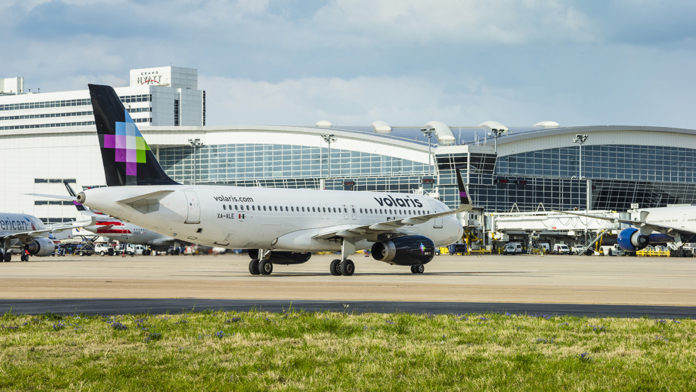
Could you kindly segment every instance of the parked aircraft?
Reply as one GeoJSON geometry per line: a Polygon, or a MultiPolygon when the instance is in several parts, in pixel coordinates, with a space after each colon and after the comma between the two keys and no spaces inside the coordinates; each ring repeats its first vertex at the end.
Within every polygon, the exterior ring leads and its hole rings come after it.
{"type": "Polygon", "coordinates": [[[673,248],[680,250],[685,243],[696,242],[696,206],[678,206],[640,209],[633,212],[639,219],[624,219],[594,215],[576,212],[564,211],[565,213],[610,221],[632,226],[620,231],[617,237],[617,242],[622,249],[629,251],[635,251],[640,250],[651,244],[658,244],[671,243],[673,248]]]}
{"type": "Polygon", "coordinates": [[[426,196],[414,194],[291,189],[277,189],[206,185],[183,185],[174,181],[165,174],[134,122],[110,86],[89,85],[90,92],[105,173],[107,187],[84,190],[77,195],[78,202],[118,218],[179,239],[217,247],[252,249],[249,270],[252,274],[271,274],[274,264],[296,264],[306,262],[314,251],[341,251],[341,257],[330,262],[330,272],[335,275],[353,275],[355,265],[349,258],[358,249],[371,248],[374,259],[393,264],[410,266],[412,273],[423,273],[425,264],[432,260],[436,247],[453,243],[461,238],[464,229],[454,214],[471,209],[471,202],[457,170],[460,207],[451,211],[444,203],[426,196]]]}
{"type": "MultiPolygon", "coordinates": [[[[157,251],[168,251],[171,249],[178,254],[180,245],[178,241],[173,237],[164,235],[130,223],[121,221],[110,216],[87,208],[78,202],[74,200],[73,201],[78,211],[83,214],[92,218],[94,223],[84,228],[100,236],[106,237],[113,241],[135,244],[146,245],[151,249],[157,251]]],[[[63,182],[69,194],[73,198],[77,196],[74,191],[67,182],[63,182]]]]}
{"type": "Polygon", "coordinates": [[[53,254],[55,247],[51,234],[83,226],[87,223],[74,223],[60,224],[47,226],[39,219],[31,215],[26,214],[6,213],[0,213],[0,261],[10,262],[12,256],[11,247],[20,247],[22,251],[21,258],[22,261],[28,261],[29,257],[24,251],[28,251],[30,255],[41,256],[47,256],[53,254]]]}

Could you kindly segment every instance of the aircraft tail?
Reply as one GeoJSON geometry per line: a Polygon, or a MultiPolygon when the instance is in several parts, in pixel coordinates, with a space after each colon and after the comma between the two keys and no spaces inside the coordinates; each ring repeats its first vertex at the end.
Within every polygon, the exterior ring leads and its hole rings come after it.
{"type": "Polygon", "coordinates": [[[113,88],[109,86],[89,84],[89,88],[101,151],[107,186],[140,185],[173,185],[177,183],[167,176],[163,170],[113,88]]]}
{"type": "MultiPolygon", "coordinates": [[[[72,201],[78,211],[82,213],[89,213],[90,211],[83,205],[75,200],[72,201]]],[[[77,195],[67,181],[63,182],[67,190],[68,194],[74,198],[76,198],[77,195]]]]}
{"type": "Polygon", "coordinates": [[[458,190],[460,202],[460,209],[470,210],[474,207],[468,191],[463,182],[460,170],[457,167],[456,172],[458,190]]]}

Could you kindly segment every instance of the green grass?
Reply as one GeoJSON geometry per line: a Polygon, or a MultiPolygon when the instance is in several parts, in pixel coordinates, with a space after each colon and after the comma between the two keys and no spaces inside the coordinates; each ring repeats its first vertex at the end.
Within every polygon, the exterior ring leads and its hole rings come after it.
{"type": "Polygon", "coordinates": [[[131,315],[110,317],[45,315],[37,316],[6,314],[0,318],[0,390],[138,390],[376,390],[511,390],[586,390],[675,391],[696,390],[696,321],[610,318],[543,317],[489,314],[443,315],[319,313],[202,312],[176,315],[131,315]]]}

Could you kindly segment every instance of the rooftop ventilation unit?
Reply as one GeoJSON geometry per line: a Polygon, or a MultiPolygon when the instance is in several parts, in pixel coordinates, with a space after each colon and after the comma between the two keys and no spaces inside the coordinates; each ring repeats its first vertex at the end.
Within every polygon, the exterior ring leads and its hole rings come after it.
{"type": "Polygon", "coordinates": [[[390,133],[392,129],[390,125],[385,122],[386,121],[377,120],[372,123],[373,130],[377,133],[390,133]]]}
{"type": "Polygon", "coordinates": [[[534,123],[534,127],[551,128],[557,128],[560,126],[559,123],[558,123],[554,121],[542,121],[535,124],[534,123]]]}
{"type": "Polygon", "coordinates": [[[501,131],[505,133],[509,132],[509,131],[508,127],[501,123],[496,121],[486,121],[478,125],[482,127],[488,128],[493,131],[501,131]]]}
{"type": "Polygon", "coordinates": [[[454,144],[456,140],[452,132],[449,127],[445,124],[439,121],[431,121],[427,123],[426,122],[425,127],[434,129],[437,139],[439,145],[450,145],[454,144]]]}

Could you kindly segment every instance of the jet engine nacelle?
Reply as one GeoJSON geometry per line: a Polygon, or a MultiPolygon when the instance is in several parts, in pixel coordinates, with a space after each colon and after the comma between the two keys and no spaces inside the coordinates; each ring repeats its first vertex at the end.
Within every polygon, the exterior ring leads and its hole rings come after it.
{"type": "Polygon", "coordinates": [[[426,237],[422,236],[403,236],[380,242],[376,242],[372,247],[372,255],[374,259],[390,264],[407,265],[425,264],[431,261],[434,256],[435,248],[433,241],[426,237]]]}
{"type": "Polygon", "coordinates": [[[641,235],[639,230],[636,228],[630,227],[632,228],[627,228],[620,231],[617,237],[617,242],[622,249],[629,251],[635,251],[640,250],[646,247],[649,243],[649,236],[645,235],[641,235]]]}
{"type": "Polygon", "coordinates": [[[55,246],[52,240],[45,238],[37,238],[25,246],[27,250],[28,250],[30,254],[37,256],[47,256],[52,254],[55,250],[55,246]]]}
{"type": "MultiPolygon", "coordinates": [[[[274,251],[271,252],[270,260],[273,264],[288,265],[297,264],[301,264],[307,262],[311,258],[312,254],[311,252],[302,253],[302,252],[274,251]]],[[[258,259],[258,249],[250,249],[248,252],[250,257],[253,259],[258,259]]]]}
{"type": "Polygon", "coordinates": [[[641,235],[639,230],[636,228],[627,228],[619,232],[617,239],[617,242],[622,249],[629,251],[635,251],[640,250],[651,244],[663,244],[674,241],[674,238],[666,234],[658,233],[647,235],[641,235]]]}

